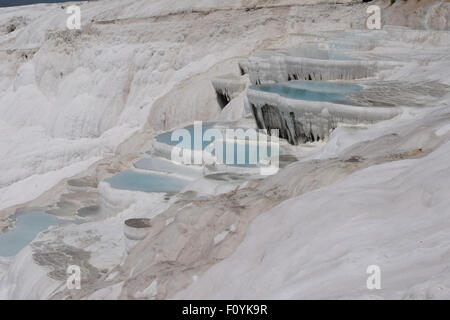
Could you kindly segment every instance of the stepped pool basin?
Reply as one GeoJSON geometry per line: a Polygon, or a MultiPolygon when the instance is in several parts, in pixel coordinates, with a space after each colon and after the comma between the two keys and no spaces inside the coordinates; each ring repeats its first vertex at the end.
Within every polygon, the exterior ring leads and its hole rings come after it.
{"type": "MultiPolygon", "coordinates": [[[[178,162],[184,163],[181,159],[183,154],[183,150],[192,150],[191,161],[187,164],[201,164],[201,162],[194,161],[194,152],[201,157],[203,156],[203,163],[210,163],[210,162],[232,166],[257,166],[260,161],[280,154],[279,145],[269,139],[266,144],[258,143],[258,136],[256,130],[254,138],[250,132],[248,137],[247,132],[248,128],[237,128],[218,127],[213,123],[201,123],[201,130],[195,131],[195,125],[200,126],[200,124],[196,124],[185,127],[191,139],[185,142],[173,141],[171,136],[173,131],[164,133],[156,137],[157,142],[179,147],[177,155],[180,159],[172,161],[154,156],[147,158],[141,159],[134,164],[135,168],[140,169],[173,173],[190,176],[191,174],[199,175],[198,166],[180,165],[178,162]],[[194,146],[194,134],[201,132],[201,140],[196,137],[199,141],[194,146]],[[220,147],[222,152],[216,150],[216,142],[220,147]],[[271,150],[275,144],[277,150],[271,150]],[[262,149],[264,145],[266,149],[262,149]]],[[[169,154],[169,159],[174,156],[169,154]]]]}
{"type": "Polygon", "coordinates": [[[170,173],[174,173],[186,176],[195,176],[201,174],[201,168],[196,168],[192,166],[191,167],[187,166],[179,165],[169,160],[162,158],[152,157],[147,158],[143,158],[137,161],[133,166],[138,169],[156,171],[170,173]]]}
{"type": "Polygon", "coordinates": [[[249,87],[254,90],[277,94],[284,97],[291,99],[314,101],[323,101],[339,103],[352,104],[347,98],[349,94],[360,91],[364,88],[360,85],[349,83],[330,82],[316,81],[312,81],[295,80],[287,82],[274,84],[257,85],[249,87]]]}
{"type": "Polygon", "coordinates": [[[51,226],[57,224],[60,220],[55,216],[41,212],[28,212],[26,213],[21,213],[13,215],[16,220],[15,227],[7,232],[0,234],[0,256],[14,256],[31,242],[41,232],[47,229],[51,226]]]}
{"type": "Polygon", "coordinates": [[[355,49],[355,46],[342,46],[342,48],[337,46],[332,43],[313,43],[309,44],[302,44],[302,46],[297,48],[277,49],[261,51],[261,55],[264,56],[283,55],[287,57],[300,58],[304,58],[320,60],[354,60],[355,58],[349,54],[348,50],[351,49],[355,49]],[[347,49],[346,51],[341,49],[347,49]]]}
{"type": "Polygon", "coordinates": [[[126,170],[117,174],[110,178],[104,180],[114,188],[117,189],[134,191],[153,192],[178,192],[191,182],[189,180],[165,174],[155,173],[144,173],[132,170],[126,170]]]}

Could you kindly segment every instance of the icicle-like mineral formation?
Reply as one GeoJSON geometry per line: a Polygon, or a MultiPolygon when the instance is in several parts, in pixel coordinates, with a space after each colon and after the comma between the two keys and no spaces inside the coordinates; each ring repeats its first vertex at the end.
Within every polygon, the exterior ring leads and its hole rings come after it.
{"type": "Polygon", "coordinates": [[[248,73],[252,84],[259,84],[279,82],[294,80],[348,80],[361,79],[375,76],[376,73],[379,69],[380,62],[374,61],[344,60],[324,60],[282,55],[278,54],[260,52],[259,54],[249,57],[248,60],[241,60],[239,64],[242,73],[248,73]]]}
{"type": "Polygon", "coordinates": [[[390,107],[376,107],[368,105],[356,105],[346,104],[342,101],[338,101],[334,100],[326,101],[302,100],[288,97],[272,92],[262,91],[254,87],[248,89],[247,94],[248,102],[256,121],[258,128],[268,130],[270,135],[271,129],[278,129],[280,137],[286,139],[290,143],[295,145],[302,142],[323,140],[328,137],[329,133],[341,123],[348,124],[370,124],[375,122],[392,118],[401,112],[400,108],[390,107]]]}
{"type": "Polygon", "coordinates": [[[240,78],[236,77],[232,75],[227,75],[222,77],[213,79],[212,84],[216,92],[218,101],[222,109],[234,98],[238,96],[241,92],[245,90],[247,84],[240,78]]]}
{"type": "Polygon", "coordinates": [[[252,84],[262,84],[295,80],[349,80],[362,79],[375,76],[379,71],[397,64],[393,62],[383,61],[374,61],[360,60],[358,57],[359,53],[358,49],[367,49],[371,46],[364,41],[360,43],[349,45],[348,40],[344,38],[341,41],[326,43],[303,44],[301,47],[284,49],[258,51],[249,57],[239,61],[239,67],[242,74],[248,74],[252,84]]]}

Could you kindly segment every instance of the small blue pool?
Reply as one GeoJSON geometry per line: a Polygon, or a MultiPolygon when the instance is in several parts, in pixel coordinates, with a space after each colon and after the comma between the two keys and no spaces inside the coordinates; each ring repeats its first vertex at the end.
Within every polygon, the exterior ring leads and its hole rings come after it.
{"type": "Polygon", "coordinates": [[[151,157],[143,158],[137,161],[133,166],[138,169],[156,171],[168,173],[176,173],[181,175],[188,176],[197,175],[202,172],[188,166],[179,165],[168,160],[161,158],[151,157]]]}
{"type": "Polygon", "coordinates": [[[164,174],[154,173],[144,173],[132,170],[125,170],[104,181],[108,182],[114,189],[149,192],[178,192],[186,186],[190,182],[189,180],[164,174]]]}
{"type": "Polygon", "coordinates": [[[251,89],[265,92],[274,93],[287,98],[294,99],[314,101],[321,101],[336,102],[349,103],[346,98],[349,94],[360,91],[364,88],[360,85],[349,83],[314,81],[309,81],[295,80],[287,82],[274,84],[259,85],[251,86],[251,89]]]}
{"type": "Polygon", "coordinates": [[[15,227],[7,232],[0,234],[0,256],[15,256],[18,252],[29,244],[33,240],[34,240],[39,233],[47,229],[51,226],[57,224],[60,220],[56,217],[52,215],[39,212],[31,212],[25,213],[16,214],[12,217],[16,219],[15,227]]]}

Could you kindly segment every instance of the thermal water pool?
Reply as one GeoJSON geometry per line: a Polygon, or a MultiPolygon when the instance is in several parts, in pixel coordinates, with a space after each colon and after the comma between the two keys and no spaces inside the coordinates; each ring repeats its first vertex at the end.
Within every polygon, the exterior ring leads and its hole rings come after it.
{"type": "Polygon", "coordinates": [[[186,166],[177,164],[169,160],[163,158],[153,157],[147,157],[139,160],[134,164],[135,168],[144,170],[157,171],[167,173],[174,173],[185,176],[196,176],[201,175],[201,168],[194,166],[186,166]]]}
{"type": "MultiPolygon", "coordinates": [[[[182,128],[188,130],[191,140],[189,141],[183,141],[182,138],[172,141],[172,134],[174,131],[165,132],[156,137],[156,141],[173,146],[178,145],[185,149],[198,150],[203,150],[215,156],[216,154],[222,159],[216,159],[218,163],[234,166],[255,166],[261,160],[273,156],[270,143],[267,146],[267,152],[260,153],[260,144],[255,141],[250,141],[238,140],[233,141],[229,140],[223,140],[226,128],[215,127],[215,123],[210,122],[201,124],[201,139],[198,139],[197,145],[193,142],[197,139],[194,125],[190,125],[182,128]],[[222,155],[211,147],[216,146],[214,141],[216,138],[221,141],[217,143],[222,143],[223,150],[222,155]],[[206,138],[204,136],[205,132],[210,129],[214,129],[209,131],[210,137],[206,138]],[[227,157],[227,149],[235,154],[227,157]]],[[[135,163],[136,168],[149,170],[175,172],[182,174],[192,170],[184,166],[180,166],[171,162],[154,158],[146,159],[142,159],[135,163]]],[[[245,131],[248,129],[240,128],[233,128],[245,131]]]]}
{"type": "Polygon", "coordinates": [[[191,182],[190,180],[165,174],[153,173],[144,173],[133,170],[127,170],[120,172],[112,177],[104,180],[116,189],[149,192],[178,192],[191,182]]]}
{"type": "Polygon", "coordinates": [[[0,256],[14,256],[31,242],[41,232],[56,224],[60,221],[56,216],[37,211],[38,212],[17,213],[12,216],[16,221],[14,228],[4,233],[0,234],[0,256]]]}
{"type": "Polygon", "coordinates": [[[349,83],[330,82],[316,81],[312,81],[294,80],[288,82],[273,84],[257,85],[249,87],[250,89],[264,92],[273,93],[291,99],[314,101],[323,101],[348,104],[352,103],[346,98],[349,94],[360,91],[364,88],[360,85],[349,83]]]}

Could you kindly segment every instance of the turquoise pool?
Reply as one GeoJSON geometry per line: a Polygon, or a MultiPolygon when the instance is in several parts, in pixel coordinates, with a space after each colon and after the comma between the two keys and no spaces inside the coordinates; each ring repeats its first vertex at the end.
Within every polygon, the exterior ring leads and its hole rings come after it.
{"type": "Polygon", "coordinates": [[[153,173],[144,173],[132,170],[125,170],[104,181],[108,182],[114,189],[149,192],[178,192],[190,182],[189,180],[176,177],[165,174],[153,173]]]}
{"type": "Polygon", "coordinates": [[[57,224],[60,220],[56,217],[52,215],[40,212],[31,212],[25,213],[16,214],[12,217],[16,219],[16,223],[14,228],[4,233],[0,234],[0,256],[14,256],[25,247],[41,232],[47,229],[51,226],[57,224]]]}
{"type": "Polygon", "coordinates": [[[144,158],[137,161],[133,166],[138,169],[156,171],[170,173],[176,173],[182,175],[192,176],[193,175],[197,175],[201,173],[201,169],[197,169],[187,166],[179,165],[168,160],[162,158],[152,157],[144,158]]]}
{"type": "Polygon", "coordinates": [[[347,96],[352,93],[357,92],[363,89],[363,87],[357,84],[336,82],[312,81],[293,80],[288,82],[273,84],[250,86],[251,89],[265,92],[274,93],[287,98],[293,99],[315,101],[321,101],[349,103],[347,100],[347,96]]]}

